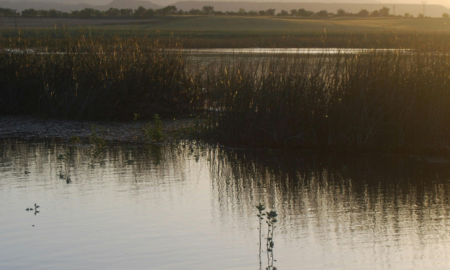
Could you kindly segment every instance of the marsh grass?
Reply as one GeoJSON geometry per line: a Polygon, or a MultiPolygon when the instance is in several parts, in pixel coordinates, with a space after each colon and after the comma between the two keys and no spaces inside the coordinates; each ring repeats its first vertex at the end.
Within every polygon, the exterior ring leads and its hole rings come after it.
{"type": "Polygon", "coordinates": [[[156,113],[165,114],[173,114],[187,112],[194,108],[199,97],[197,84],[198,80],[186,71],[184,58],[180,50],[168,50],[179,46],[175,40],[171,46],[159,44],[157,40],[144,37],[103,39],[99,38],[90,38],[83,35],[77,37],[68,36],[60,39],[43,39],[38,42],[17,37],[1,44],[0,53],[0,113],[16,114],[21,113],[68,118],[91,119],[132,119],[134,114],[138,114],[143,118],[148,118],[156,113]]]}
{"type": "Polygon", "coordinates": [[[206,63],[189,61],[177,39],[162,42],[158,38],[138,37],[91,38],[85,34],[75,37],[69,35],[58,39],[29,40],[17,37],[2,41],[0,51],[0,114],[34,114],[65,118],[130,120],[136,118],[149,119],[156,114],[163,116],[203,110],[204,116],[190,132],[213,138],[225,144],[260,148],[309,149],[340,151],[368,151],[406,153],[450,154],[450,88],[450,65],[448,55],[440,50],[382,51],[355,54],[281,55],[250,57],[243,55],[233,55],[206,63]]]}
{"type": "Polygon", "coordinates": [[[450,120],[450,88],[450,63],[447,55],[442,53],[378,52],[374,51],[368,54],[299,56],[285,55],[263,61],[240,61],[223,63],[208,75],[206,88],[211,89],[208,101],[209,108],[214,112],[210,116],[217,138],[225,143],[246,147],[314,149],[341,151],[367,151],[421,153],[450,153],[450,129],[447,124],[450,120]]]}

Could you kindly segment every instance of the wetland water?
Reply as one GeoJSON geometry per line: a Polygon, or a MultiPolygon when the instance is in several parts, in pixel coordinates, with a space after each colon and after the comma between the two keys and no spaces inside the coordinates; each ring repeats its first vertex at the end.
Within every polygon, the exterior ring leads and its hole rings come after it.
{"type": "MultiPolygon", "coordinates": [[[[447,269],[450,265],[450,166],[445,161],[379,156],[342,157],[310,152],[293,154],[283,152],[235,150],[193,143],[184,143],[162,146],[115,144],[103,150],[84,145],[72,146],[66,143],[50,141],[1,140],[0,146],[0,269],[264,269],[271,263],[278,269],[447,269]],[[260,202],[279,213],[274,236],[273,262],[269,260],[263,243],[260,268],[259,225],[255,206],[260,202]],[[39,213],[24,210],[30,207],[34,208],[34,203],[40,204],[39,213]]],[[[263,236],[267,230],[263,224],[263,236]]]]}
{"type": "Polygon", "coordinates": [[[328,55],[341,54],[361,54],[377,52],[381,53],[384,52],[411,53],[411,50],[407,49],[374,49],[352,48],[243,48],[241,49],[213,48],[211,49],[184,49],[183,51],[188,55],[242,55],[240,54],[248,55],[281,55],[285,54],[292,55],[320,55],[324,54],[328,55]]]}
{"type": "MultiPolygon", "coordinates": [[[[380,53],[386,52],[405,53],[412,53],[411,49],[375,49],[353,48],[231,48],[212,48],[210,49],[165,49],[164,52],[182,52],[187,55],[193,56],[212,55],[221,55],[225,56],[234,55],[275,55],[319,55],[326,54],[324,55],[347,54],[364,54],[377,52],[380,53]]],[[[40,50],[35,48],[25,49],[5,48],[0,50],[1,51],[24,54],[66,54],[63,52],[49,52],[45,49],[40,50]]]]}

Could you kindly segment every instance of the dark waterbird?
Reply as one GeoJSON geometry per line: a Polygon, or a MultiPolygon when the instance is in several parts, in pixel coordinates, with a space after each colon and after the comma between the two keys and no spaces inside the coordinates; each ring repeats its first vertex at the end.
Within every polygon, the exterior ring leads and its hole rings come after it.
{"type": "MultiPolygon", "coordinates": [[[[37,203],[34,204],[36,211],[37,209],[37,208],[41,207],[35,204],[37,203]]],[[[31,210],[32,210],[32,209],[31,208],[31,210]]]]}

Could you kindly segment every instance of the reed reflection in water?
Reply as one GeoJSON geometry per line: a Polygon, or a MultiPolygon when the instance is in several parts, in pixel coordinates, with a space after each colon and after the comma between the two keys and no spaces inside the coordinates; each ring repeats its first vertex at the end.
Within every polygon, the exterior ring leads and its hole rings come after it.
{"type": "MultiPolygon", "coordinates": [[[[87,145],[71,145],[52,141],[32,142],[8,140],[0,143],[0,269],[98,268],[119,269],[127,268],[140,269],[257,269],[259,265],[259,223],[255,206],[262,202],[268,210],[276,210],[278,215],[275,229],[273,254],[267,254],[263,239],[262,269],[368,269],[446,269],[449,265],[449,191],[450,169],[447,163],[432,163],[410,158],[375,156],[347,157],[308,152],[295,154],[284,152],[234,150],[192,142],[185,142],[168,146],[110,145],[102,152],[93,154],[94,149],[87,145]],[[35,216],[24,210],[35,202],[40,206],[40,214],[35,216]],[[66,178],[60,180],[60,170],[66,178]]],[[[263,225],[263,236],[267,235],[267,226],[263,225]]]]}
{"type": "Polygon", "coordinates": [[[406,158],[379,156],[363,156],[353,157],[337,156],[314,153],[289,154],[266,151],[250,152],[238,150],[212,150],[212,174],[215,178],[212,182],[215,207],[220,209],[222,223],[240,221],[240,216],[251,214],[255,205],[261,203],[277,210],[280,217],[276,236],[278,265],[282,265],[287,260],[294,260],[305,269],[412,269],[443,269],[449,266],[450,262],[448,253],[450,245],[449,228],[449,187],[450,173],[448,163],[444,163],[440,160],[420,161],[414,158],[406,158]]]}

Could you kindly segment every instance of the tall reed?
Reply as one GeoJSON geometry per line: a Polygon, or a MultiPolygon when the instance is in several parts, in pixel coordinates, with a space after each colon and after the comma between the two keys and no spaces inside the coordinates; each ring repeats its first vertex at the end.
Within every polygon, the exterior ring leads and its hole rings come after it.
{"type": "Polygon", "coordinates": [[[353,55],[349,54],[297,56],[289,55],[256,61],[241,60],[224,63],[208,75],[206,88],[209,89],[208,105],[214,112],[211,116],[211,125],[215,127],[215,135],[223,142],[236,145],[255,147],[312,149],[358,151],[417,152],[443,152],[450,153],[450,128],[447,124],[450,120],[450,63],[447,54],[408,52],[375,52],[353,55]]]}
{"type": "Polygon", "coordinates": [[[216,60],[198,61],[198,57],[188,58],[177,40],[161,42],[158,38],[138,37],[91,38],[82,34],[76,37],[70,35],[57,39],[50,38],[32,41],[18,37],[0,42],[0,114],[35,114],[68,118],[131,119],[136,115],[149,118],[156,114],[176,114],[204,110],[209,117],[205,124],[209,134],[224,143],[252,147],[314,149],[341,151],[366,151],[416,153],[450,153],[450,88],[450,65],[448,55],[442,52],[408,51],[376,51],[354,54],[262,55],[258,56],[234,55],[216,60]]]}
{"type": "Polygon", "coordinates": [[[123,38],[117,37],[108,39],[90,38],[83,35],[73,38],[69,35],[60,39],[43,39],[33,42],[19,37],[1,43],[0,54],[0,113],[33,113],[48,116],[54,116],[70,118],[132,119],[135,112],[145,118],[156,114],[188,112],[195,109],[199,104],[199,76],[187,71],[185,59],[181,50],[175,50],[171,48],[181,48],[175,39],[170,46],[160,44],[158,40],[144,37],[123,38]]]}

